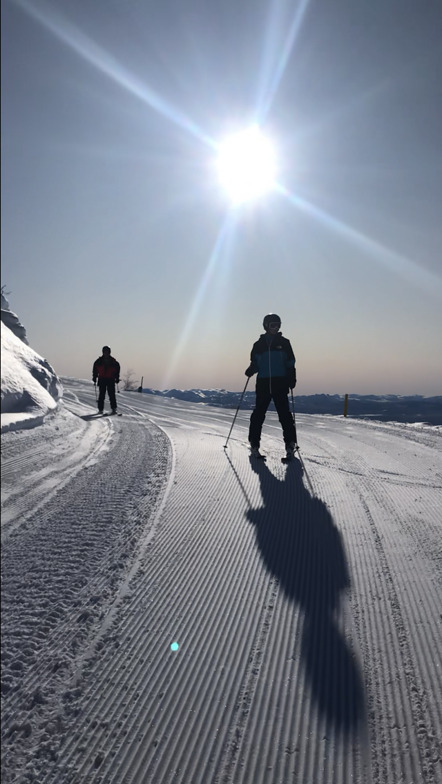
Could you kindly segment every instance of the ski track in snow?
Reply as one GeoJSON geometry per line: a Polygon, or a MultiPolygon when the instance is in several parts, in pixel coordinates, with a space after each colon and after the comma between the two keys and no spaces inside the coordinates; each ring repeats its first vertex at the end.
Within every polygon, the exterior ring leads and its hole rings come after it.
{"type": "Polygon", "coordinates": [[[296,418],[305,472],[297,459],[287,466],[281,465],[282,441],[276,415],[267,416],[262,443],[268,462],[251,463],[247,448],[248,412],[240,412],[227,448],[223,449],[234,412],[133,394],[120,395],[121,419],[87,420],[95,399],[90,384],[69,381],[64,411],[36,430],[11,433],[3,438],[2,679],[2,783],[11,784],[251,784],[442,783],[441,582],[442,430],[305,415],[296,418]]]}

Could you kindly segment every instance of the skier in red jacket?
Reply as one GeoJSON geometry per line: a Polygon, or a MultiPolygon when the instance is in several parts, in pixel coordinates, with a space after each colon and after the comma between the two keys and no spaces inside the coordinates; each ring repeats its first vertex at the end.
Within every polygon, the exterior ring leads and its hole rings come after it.
{"type": "Polygon", "coordinates": [[[116,359],[111,356],[111,350],[109,346],[104,346],[102,350],[102,355],[94,362],[92,375],[94,384],[98,383],[99,392],[98,401],[98,412],[103,413],[105,397],[107,390],[113,415],[117,413],[117,407],[115,389],[115,384],[119,383],[120,371],[120,365],[116,359]]]}

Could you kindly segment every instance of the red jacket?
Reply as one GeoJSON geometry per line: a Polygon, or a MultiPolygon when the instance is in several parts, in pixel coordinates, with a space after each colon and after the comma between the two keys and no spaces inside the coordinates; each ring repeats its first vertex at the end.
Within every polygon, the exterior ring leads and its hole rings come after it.
{"type": "Polygon", "coordinates": [[[114,357],[101,355],[94,363],[93,368],[93,382],[95,383],[98,377],[98,381],[102,380],[119,382],[120,372],[120,365],[114,357]]]}

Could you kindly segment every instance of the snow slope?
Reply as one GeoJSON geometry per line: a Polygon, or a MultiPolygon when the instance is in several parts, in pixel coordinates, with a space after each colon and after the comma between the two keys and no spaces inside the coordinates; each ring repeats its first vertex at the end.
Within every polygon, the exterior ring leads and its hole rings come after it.
{"type": "Polygon", "coordinates": [[[8,784],[146,784],[227,782],[242,784],[440,783],[442,779],[441,588],[442,430],[306,415],[296,418],[303,462],[281,465],[282,440],[276,415],[267,418],[262,445],[268,463],[250,464],[247,447],[248,412],[240,413],[227,448],[223,449],[234,412],[133,393],[120,394],[121,418],[91,419],[95,404],[92,384],[65,380],[64,408],[37,429],[6,433],[3,438],[2,606],[2,781],[8,784]]]}

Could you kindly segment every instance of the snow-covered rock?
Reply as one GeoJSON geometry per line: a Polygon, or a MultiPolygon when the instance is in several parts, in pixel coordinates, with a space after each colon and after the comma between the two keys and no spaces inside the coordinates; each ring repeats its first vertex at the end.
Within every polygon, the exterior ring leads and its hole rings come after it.
{"type": "Polygon", "coordinates": [[[28,346],[28,341],[26,335],[26,330],[16,314],[12,311],[11,311],[9,303],[3,293],[1,293],[1,321],[23,342],[28,346]]]}
{"type": "Polygon", "coordinates": [[[32,426],[40,423],[46,414],[55,409],[62,394],[63,389],[59,379],[51,365],[18,337],[3,321],[1,327],[1,427],[2,431],[32,426]]]}

